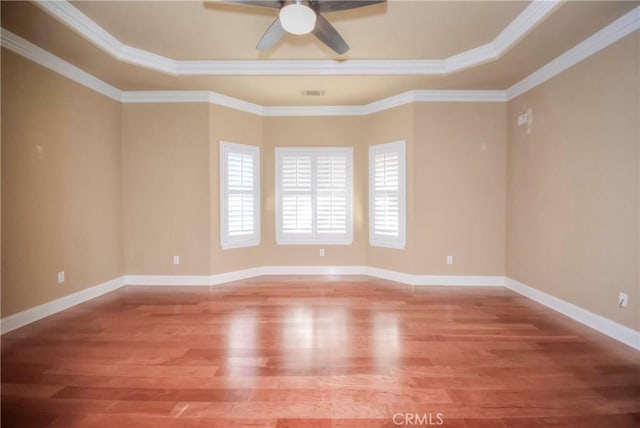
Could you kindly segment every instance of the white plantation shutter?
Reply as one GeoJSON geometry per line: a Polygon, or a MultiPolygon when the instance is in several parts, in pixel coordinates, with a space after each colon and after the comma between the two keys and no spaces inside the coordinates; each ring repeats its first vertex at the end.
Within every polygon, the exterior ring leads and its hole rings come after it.
{"type": "Polygon", "coordinates": [[[374,215],[374,230],[376,234],[392,236],[398,237],[399,231],[399,152],[384,152],[374,154],[374,176],[375,196],[374,200],[375,204],[374,215]]]}
{"type": "Polygon", "coordinates": [[[310,237],[313,232],[312,221],[313,223],[312,184],[312,160],[311,156],[283,156],[281,160],[282,230],[283,234],[289,234],[310,237]]]}
{"type": "Polygon", "coordinates": [[[369,150],[370,174],[369,180],[370,190],[370,239],[371,245],[399,248],[405,248],[405,207],[406,191],[405,187],[406,179],[405,142],[400,142],[371,146],[369,150]]]}
{"type": "Polygon", "coordinates": [[[259,148],[257,147],[224,142],[220,142],[220,175],[221,217],[221,244],[223,248],[228,248],[258,245],[260,236],[259,227],[259,211],[260,207],[259,188],[259,148]]]}
{"type": "Polygon", "coordinates": [[[345,234],[347,230],[347,164],[347,159],[343,156],[319,156],[317,162],[316,174],[317,178],[317,231],[319,235],[324,234],[345,234]]]}
{"type": "Polygon", "coordinates": [[[277,213],[277,241],[281,244],[350,244],[352,239],[351,198],[352,168],[352,148],[276,148],[277,213]]]}
{"type": "Polygon", "coordinates": [[[252,154],[227,152],[227,173],[228,179],[227,196],[228,232],[229,236],[237,236],[253,234],[255,229],[254,218],[254,160],[252,154]]]}

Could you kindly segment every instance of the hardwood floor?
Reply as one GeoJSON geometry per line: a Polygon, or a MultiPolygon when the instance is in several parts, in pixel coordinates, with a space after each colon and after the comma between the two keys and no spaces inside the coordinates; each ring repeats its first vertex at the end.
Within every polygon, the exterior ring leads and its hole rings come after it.
{"type": "Polygon", "coordinates": [[[477,427],[640,427],[640,353],[503,288],[412,287],[366,278],[263,278],[214,287],[127,287],[2,336],[2,427],[292,427],[343,428],[415,426],[477,427]]]}

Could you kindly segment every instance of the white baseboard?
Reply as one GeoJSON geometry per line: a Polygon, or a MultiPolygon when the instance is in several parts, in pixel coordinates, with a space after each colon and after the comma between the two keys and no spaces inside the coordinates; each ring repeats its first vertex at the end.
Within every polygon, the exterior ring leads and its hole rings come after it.
{"type": "Polygon", "coordinates": [[[516,292],[594,329],[635,349],[640,350],[640,332],[620,324],[512,279],[499,276],[435,275],[416,275],[367,266],[264,266],[235,271],[210,275],[126,275],[52,301],[7,317],[0,320],[0,332],[3,334],[119,288],[126,285],[179,286],[209,286],[266,275],[365,275],[415,286],[504,286],[516,292]]]}
{"type": "Polygon", "coordinates": [[[633,348],[640,350],[640,332],[628,327],[596,314],[570,303],[512,279],[506,277],[506,287],[528,298],[544,305],[589,327],[596,330],[633,348]]]}
{"type": "Polygon", "coordinates": [[[505,278],[502,276],[493,276],[485,275],[481,276],[467,275],[432,275],[410,274],[373,267],[365,267],[366,275],[370,276],[394,281],[416,286],[505,286],[505,278]]]}
{"type": "Polygon", "coordinates": [[[260,276],[259,268],[251,268],[247,269],[210,275],[126,275],[125,280],[127,285],[164,286],[208,286],[226,283],[250,278],[260,276]]]}
{"type": "Polygon", "coordinates": [[[364,275],[398,282],[410,285],[450,286],[504,286],[504,276],[475,276],[417,275],[366,266],[263,266],[224,273],[214,274],[209,276],[205,275],[126,275],[125,280],[127,285],[189,286],[208,286],[266,275],[364,275]]]}
{"type": "Polygon", "coordinates": [[[363,266],[264,266],[257,269],[258,275],[366,275],[367,267],[363,266]]]}
{"type": "Polygon", "coordinates": [[[505,284],[505,277],[501,276],[483,276],[461,275],[415,275],[416,279],[414,285],[443,286],[498,286],[503,287],[505,284]]]}
{"type": "Polygon", "coordinates": [[[352,266],[337,267],[321,266],[262,266],[235,271],[208,275],[127,275],[125,278],[127,285],[148,285],[171,286],[207,286],[220,284],[266,275],[365,275],[366,267],[352,266]]]}
{"type": "Polygon", "coordinates": [[[414,285],[416,280],[415,275],[394,271],[380,268],[372,267],[366,267],[364,274],[377,278],[393,281],[410,285],[414,285]]]}
{"type": "Polygon", "coordinates": [[[214,274],[209,276],[209,285],[215,285],[220,284],[247,279],[255,277],[260,276],[259,269],[261,268],[249,268],[247,269],[222,273],[214,274]]]}
{"type": "Polygon", "coordinates": [[[209,275],[125,275],[125,281],[126,285],[142,285],[165,286],[176,286],[211,285],[209,275]]]}
{"type": "Polygon", "coordinates": [[[80,291],[57,299],[18,313],[11,315],[0,320],[0,327],[1,335],[61,311],[117,289],[125,285],[125,277],[123,276],[114,279],[80,291]]]}

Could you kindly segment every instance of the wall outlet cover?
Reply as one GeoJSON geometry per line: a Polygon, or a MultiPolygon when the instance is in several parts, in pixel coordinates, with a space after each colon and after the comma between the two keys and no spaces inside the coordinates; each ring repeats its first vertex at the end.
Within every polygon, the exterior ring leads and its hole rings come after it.
{"type": "Polygon", "coordinates": [[[619,294],[618,305],[620,308],[624,308],[628,307],[628,294],[626,293],[620,292],[619,294]]]}

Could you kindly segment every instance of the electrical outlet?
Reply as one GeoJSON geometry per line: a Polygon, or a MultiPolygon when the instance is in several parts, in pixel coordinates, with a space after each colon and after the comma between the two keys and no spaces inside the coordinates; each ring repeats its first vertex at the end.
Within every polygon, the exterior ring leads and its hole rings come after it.
{"type": "Polygon", "coordinates": [[[176,255],[177,256],[173,256],[173,264],[175,265],[179,265],[180,263],[180,256],[176,255]]]}
{"type": "Polygon", "coordinates": [[[620,292],[619,294],[618,305],[621,308],[626,308],[628,305],[628,295],[629,294],[620,292]]]}
{"type": "Polygon", "coordinates": [[[452,265],[453,263],[453,256],[448,256],[447,255],[446,260],[447,265],[452,265]]]}
{"type": "Polygon", "coordinates": [[[65,272],[63,271],[57,273],[57,282],[60,283],[64,283],[65,279],[65,272]]]}
{"type": "Polygon", "coordinates": [[[319,253],[320,257],[324,257],[325,255],[325,249],[323,248],[322,247],[319,251],[319,253]]]}

